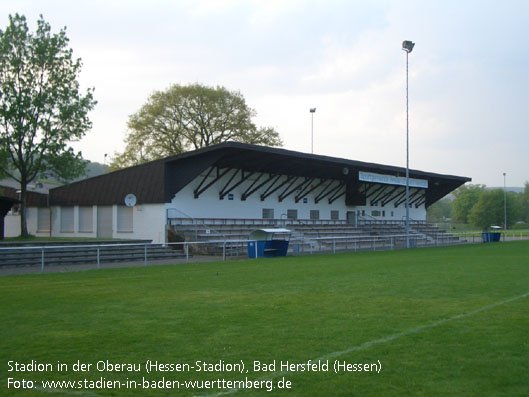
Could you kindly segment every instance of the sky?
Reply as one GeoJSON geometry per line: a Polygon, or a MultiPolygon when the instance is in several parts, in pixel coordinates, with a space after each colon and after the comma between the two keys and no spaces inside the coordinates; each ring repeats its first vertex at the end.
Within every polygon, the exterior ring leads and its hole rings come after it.
{"type": "Polygon", "coordinates": [[[83,88],[94,87],[97,105],[90,115],[94,127],[74,147],[87,159],[101,163],[124,148],[128,117],[139,110],[153,92],[167,89],[170,85],[199,83],[241,92],[250,107],[257,111],[255,125],[275,128],[282,138],[286,149],[311,153],[311,108],[317,108],[313,116],[314,154],[406,167],[406,54],[402,49],[403,39],[417,43],[409,57],[409,134],[410,168],[431,172],[470,177],[472,182],[492,186],[522,186],[529,178],[529,0],[368,1],[364,0],[220,0],[76,1],[18,0],[0,2],[0,27],[8,25],[8,14],[25,14],[32,31],[40,13],[56,33],[65,26],[75,56],[84,62],[79,81],[83,88]]]}

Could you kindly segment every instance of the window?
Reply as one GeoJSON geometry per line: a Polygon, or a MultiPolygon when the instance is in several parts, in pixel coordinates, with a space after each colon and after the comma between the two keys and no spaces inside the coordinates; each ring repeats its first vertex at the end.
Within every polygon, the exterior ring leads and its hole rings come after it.
{"type": "Polygon", "coordinates": [[[339,218],[339,211],[337,210],[331,210],[330,217],[331,215],[331,220],[338,220],[339,218]]]}
{"type": "Polygon", "coordinates": [[[297,211],[296,209],[291,209],[287,210],[287,218],[290,219],[297,219],[298,216],[297,211]]]}
{"type": "Polygon", "coordinates": [[[274,209],[270,209],[264,208],[262,210],[262,218],[265,219],[274,219],[274,209]]]}
{"type": "Polygon", "coordinates": [[[74,232],[74,207],[60,207],[60,211],[61,219],[60,224],[61,228],[61,232],[74,232]]]}
{"type": "Polygon", "coordinates": [[[385,217],[385,210],[382,211],[382,216],[385,217]]]}
{"type": "Polygon", "coordinates": [[[308,203],[308,198],[303,198],[303,203],[306,204],[308,203]]]}
{"type": "Polygon", "coordinates": [[[79,232],[93,232],[93,211],[91,206],[80,206],[79,209],[79,232]]]}
{"type": "Polygon", "coordinates": [[[375,217],[381,216],[381,211],[377,210],[372,210],[371,213],[372,216],[375,217]]]}
{"type": "Polygon", "coordinates": [[[310,219],[312,220],[316,220],[320,219],[320,217],[319,210],[310,210],[310,219]]]}
{"type": "Polygon", "coordinates": [[[37,232],[49,232],[50,230],[50,209],[48,208],[38,208],[37,219],[37,232]]]}
{"type": "Polygon", "coordinates": [[[229,193],[228,196],[228,200],[229,200],[233,201],[234,199],[234,195],[231,193],[229,193]]]}
{"type": "Polygon", "coordinates": [[[118,232],[133,232],[133,207],[117,206],[117,214],[118,232]]]}
{"type": "Polygon", "coordinates": [[[365,210],[362,210],[362,216],[365,216],[365,210]]]}

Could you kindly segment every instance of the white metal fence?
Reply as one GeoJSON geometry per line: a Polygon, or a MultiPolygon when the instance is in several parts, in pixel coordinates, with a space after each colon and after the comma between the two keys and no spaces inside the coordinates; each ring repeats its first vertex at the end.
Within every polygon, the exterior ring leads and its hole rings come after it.
{"type": "MultiPolygon", "coordinates": [[[[242,239],[235,240],[223,239],[218,240],[168,243],[164,244],[141,243],[125,244],[77,245],[25,247],[8,247],[0,248],[0,268],[21,266],[34,267],[40,266],[40,271],[44,272],[47,267],[58,265],[73,267],[77,264],[99,268],[105,265],[133,263],[146,265],[164,261],[168,263],[185,263],[191,260],[202,261],[214,259],[223,261],[234,258],[248,257],[248,244],[252,240],[242,239]],[[155,249],[162,247],[169,253],[164,256],[154,251],[155,249]],[[6,259],[10,256],[16,258],[12,264],[6,259]],[[109,251],[120,249],[119,253],[110,254],[109,251]]],[[[397,235],[319,237],[291,239],[288,255],[305,255],[327,253],[390,250],[405,248],[406,234],[396,234],[397,235]]],[[[411,247],[424,247],[479,243],[483,241],[481,233],[466,233],[454,234],[440,233],[436,235],[414,234],[410,236],[411,247]]],[[[520,232],[509,232],[502,235],[502,241],[529,240],[529,236],[520,232]]]]}

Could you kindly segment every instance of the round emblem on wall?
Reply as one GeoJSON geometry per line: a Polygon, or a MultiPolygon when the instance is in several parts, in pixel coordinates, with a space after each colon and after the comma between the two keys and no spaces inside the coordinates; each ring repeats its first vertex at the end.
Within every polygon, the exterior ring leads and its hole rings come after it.
{"type": "Polygon", "coordinates": [[[137,200],[135,195],[131,193],[126,195],[124,201],[126,206],[128,207],[132,207],[136,205],[137,200]]]}

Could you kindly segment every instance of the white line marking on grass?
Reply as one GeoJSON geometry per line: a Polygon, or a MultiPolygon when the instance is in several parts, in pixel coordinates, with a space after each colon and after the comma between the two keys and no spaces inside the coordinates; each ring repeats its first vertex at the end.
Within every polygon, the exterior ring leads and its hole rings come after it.
{"type": "MultiPolygon", "coordinates": [[[[313,362],[322,361],[342,356],[355,351],[363,350],[376,345],[392,341],[399,338],[421,332],[425,330],[439,326],[457,320],[471,316],[509,303],[529,297],[529,292],[522,295],[516,296],[505,300],[481,307],[477,309],[462,313],[449,318],[440,320],[402,332],[398,333],[382,338],[374,340],[340,351],[333,352],[318,358],[310,360],[313,362]]],[[[281,371],[279,372],[275,372],[270,376],[257,379],[258,381],[265,380],[270,380],[289,373],[286,371],[281,371]]],[[[235,388],[227,391],[215,393],[216,394],[205,394],[201,396],[218,396],[236,393],[241,388],[235,388]]]]}

